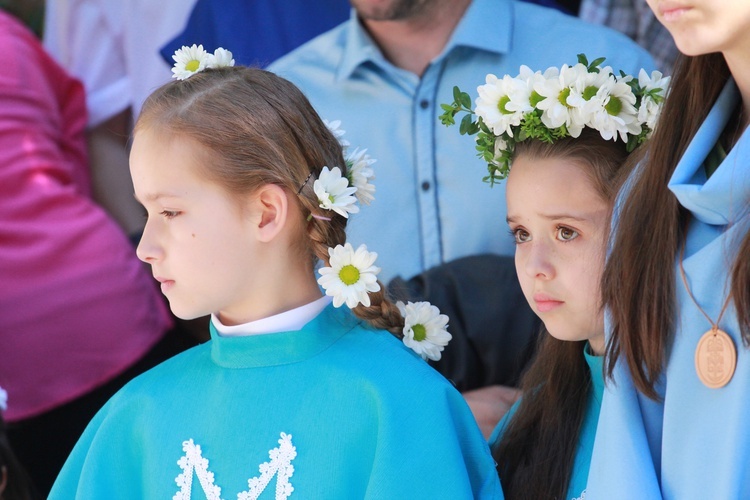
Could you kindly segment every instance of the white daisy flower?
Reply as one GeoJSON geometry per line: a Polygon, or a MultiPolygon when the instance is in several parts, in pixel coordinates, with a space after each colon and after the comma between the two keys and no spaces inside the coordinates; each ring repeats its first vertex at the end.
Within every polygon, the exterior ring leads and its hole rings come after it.
{"type": "Polygon", "coordinates": [[[340,128],[341,122],[340,120],[329,121],[323,118],[324,123],[329,130],[339,142],[342,148],[347,148],[350,144],[347,140],[341,138],[345,135],[345,130],[340,128]]]}
{"type": "Polygon", "coordinates": [[[610,76],[591,100],[598,103],[598,107],[591,115],[591,126],[599,131],[604,140],[616,140],[618,136],[627,143],[629,133],[637,135],[641,132],[641,126],[637,119],[637,112],[635,108],[636,98],[626,79],[610,76]]]}
{"type": "Polygon", "coordinates": [[[407,303],[397,302],[397,306],[405,320],[403,342],[423,358],[438,361],[441,357],[441,353],[452,337],[447,330],[448,317],[440,313],[439,309],[428,302],[407,303]]]}
{"type": "Polygon", "coordinates": [[[172,69],[173,78],[180,80],[184,80],[197,73],[205,69],[211,57],[208,52],[204,50],[202,45],[196,45],[194,44],[190,47],[184,46],[176,51],[172,57],[175,63],[172,69]]]}
{"type": "Polygon", "coordinates": [[[640,87],[645,91],[638,110],[638,121],[648,127],[650,131],[653,131],[661,110],[661,104],[655,101],[649,92],[657,89],[661,89],[659,95],[663,97],[665,96],[669,87],[670,77],[663,77],[662,73],[658,71],[653,71],[649,77],[645,70],[641,69],[638,78],[640,87]]]}
{"type": "Polygon", "coordinates": [[[220,47],[215,50],[213,55],[209,55],[208,60],[207,67],[211,68],[230,67],[235,65],[232,52],[220,47]]]}
{"type": "Polygon", "coordinates": [[[570,112],[574,115],[573,121],[577,123],[583,123],[589,126],[593,115],[601,106],[600,102],[594,99],[601,87],[606,84],[610,77],[613,75],[611,67],[607,67],[601,68],[599,72],[587,72],[575,81],[571,87],[567,101],[571,108],[570,112]]]}
{"type": "Polygon", "coordinates": [[[588,72],[586,67],[580,63],[573,66],[563,65],[558,75],[539,82],[534,85],[534,90],[546,99],[539,102],[536,107],[544,111],[540,120],[550,129],[555,129],[565,125],[571,137],[578,137],[586,124],[581,114],[572,110],[573,106],[568,99],[577,80],[584,77],[588,72]]]}
{"type": "Polygon", "coordinates": [[[333,297],[333,303],[335,307],[339,307],[345,303],[350,308],[354,308],[360,303],[367,307],[371,305],[368,292],[376,292],[381,289],[376,277],[380,270],[374,263],[378,255],[374,252],[368,252],[366,247],[363,243],[355,251],[349,242],[344,245],[338,245],[334,248],[328,248],[330,267],[324,267],[319,270],[320,277],[317,281],[325,290],[326,295],[333,297]]]}
{"type": "Polygon", "coordinates": [[[489,73],[486,77],[486,84],[477,88],[479,96],[476,100],[475,112],[492,131],[496,136],[506,132],[512,137],[512,127],[520,125],[524,112],[528,105],[528,98],[524,92],[526,88],[525,82],[507,75],[500,79],[489,73]],[[511,102],[512,97],[516,99],[511,102]]]}
{"type": "Polygon", "coordinates": [[[358,188],[349,186],[349,180],[341,175],[341,171],[337,166],[330,170],[324,166],[317,180],[313,184],[314,192],[318,198],[320,207],[327,210],[332,210],[348,219],[348,213],[355,213],[359,212],[359,208],[356,204],[357,199],[354,195],[358,188]]]}
{"type": "Polygon", "coordinates": [[[374,199],[375,186],[370,182],[375,179],[374,170],[369,166],[377,161],[366,154],[366,149],[360,150],[357,148],[345,158],[348,168],[348,175],[350,179],[350,185],[356,187],[355,195],[360,204],[369,205],[374,199]]]}
{"type": "Polygon", "coordinates": [[[8,398],[7,391],[0,387],[0,411],[4,411],[7,410],[7,402],[8,398]]]}

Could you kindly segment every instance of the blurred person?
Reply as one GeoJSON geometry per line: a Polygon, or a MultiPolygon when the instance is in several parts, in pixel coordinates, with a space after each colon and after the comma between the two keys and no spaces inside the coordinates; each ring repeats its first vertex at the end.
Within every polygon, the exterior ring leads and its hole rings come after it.
{"type": "Polygon", "coordinates": [[[15,18],[0,11],[0,145],[0,292],[0,384],[7,390],[12,404],[5,413],[9,441],[40,493],[45,496],[67,455],[90,418],[114,391],[138,373],[192,344],[172,329],[172,320],[164,303],[122,229],[92,198],[84,130],[87,122],[83,87],[47,54],[34,34],[15,18]]]}

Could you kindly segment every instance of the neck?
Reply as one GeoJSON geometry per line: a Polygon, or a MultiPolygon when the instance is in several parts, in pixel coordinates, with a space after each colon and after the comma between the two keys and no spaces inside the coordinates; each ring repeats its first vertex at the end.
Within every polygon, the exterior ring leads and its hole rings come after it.
{"type": "Polygon", "coordinates": [[[742,99],[743,111],[739,129],[744,130],[748,125],[748,121],[750,118],[750,67],[747,63],[746,50],[741,53],[724,53],[727,64],[740,92],[742,99]]]}
{"type": "Polygon", "coordinates": [[[386,21],[382,20],[362,19],[361,21],[379,47],[387,60],[397,67],[411,72],[421,77],[431,61],[443,51],[455,28],[472,0],[444,0],[435,2],[430,7],[426,7],[416,15],[406,19],[386,21]]]}

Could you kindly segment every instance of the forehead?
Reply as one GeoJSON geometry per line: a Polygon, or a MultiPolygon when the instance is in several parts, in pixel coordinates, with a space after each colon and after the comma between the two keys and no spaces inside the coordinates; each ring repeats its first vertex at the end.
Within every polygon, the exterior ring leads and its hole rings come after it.
{"type": "Polygon", "coordinates": [[[520,156],[514,160],[507,180],[506,193],[509,207],[517,211],[543,204],[548,205],[559,205],[560,209],[570,206],[595,209],[604,206],[608,206],[610,202],[604,201],[595,186],[587,169],[578,162],[568,158],[556,158],[552,157],[542,159],[520,156]]]}
{"type": "Polygon", "coordinates": [[[147,198],[153,195],[153,191],[163,189],[169,186],[184,188],[188,186],[205,184],[207,180],[201,172],[201,167],[207,156],[205,149],[194,140],[173,134],[167,134],[151,129],[142,129],[135,133],[130,155],[130,170],[137,196],[143,200],[142,196],[147,198]]]}

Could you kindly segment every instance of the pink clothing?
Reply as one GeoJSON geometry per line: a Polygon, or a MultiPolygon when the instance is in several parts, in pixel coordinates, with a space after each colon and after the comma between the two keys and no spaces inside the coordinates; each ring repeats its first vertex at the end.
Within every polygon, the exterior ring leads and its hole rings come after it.
{"type": "Polygon", "coordinates": [[[115,222],[91,198],[84,131],[86,122],[84,88],[47,55],[35,36],[15,19],[0,11],[0,190],[0,385],[8,390],[8,409],[3,416],[10,422],[35,416],[83,395],[111,379],[139,360],[171,327],[171,318],[152,278],[115,222]]]}

